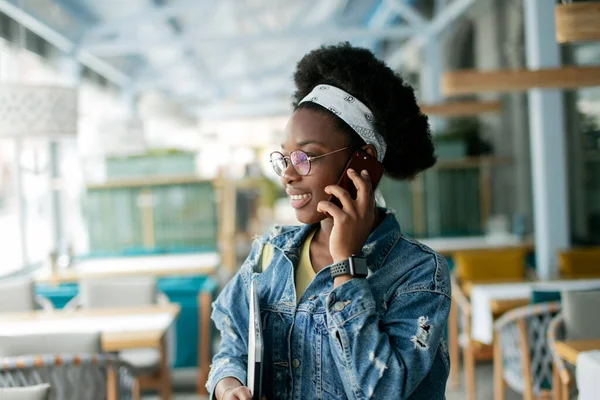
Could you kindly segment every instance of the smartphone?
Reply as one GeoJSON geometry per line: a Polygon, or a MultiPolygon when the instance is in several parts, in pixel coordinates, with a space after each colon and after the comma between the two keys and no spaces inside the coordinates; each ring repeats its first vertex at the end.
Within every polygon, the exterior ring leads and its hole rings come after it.
{"type": "MultiPolygon", "coordinates": [[[[369,173],[373,190],[375,190],[384,172],[384,167],[378,160],[362,150],[358,150],[353,153],[337,183],[337,185],[344,189],[349,193],[353,200],[356,200],[357,194],[357,190],[351,178],[348,176],[347,171],[350,168],[355,170],[359,175],[363,169],[369,173]]],[[[328,202],[329,201],[341,208],[343,208],[340,201],[337,197],[330,195],[328,202]]]]}

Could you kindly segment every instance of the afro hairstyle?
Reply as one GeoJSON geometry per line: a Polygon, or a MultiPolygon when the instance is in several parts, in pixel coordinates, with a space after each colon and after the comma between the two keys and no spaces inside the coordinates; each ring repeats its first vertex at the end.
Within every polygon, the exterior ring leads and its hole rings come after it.
{"type": "Polygon", "coordinates": [[[354,47],[347,42],[331,46],[323,46],[306,54],[298,63],[293,76],[296,88],[292,98],[292,107],[296,110],[302,108],[308,108],[333,115],[341,132],[350,136],[352,146],[365,143],[353,129],[341,119],[316,103],[305,102],[299,105],[301,100],[320,84],[327,84],[341,89],[363,102],[372,112],[376,129],[383,137],[387,145],[387,149],[383,162],[387,175],[393,178],[407,180],[435,164],[436,158],[427,116],[421,113],[415,97],[413,88],[404,82],[402,78],[381,61],[368,49],[354,47]]]}

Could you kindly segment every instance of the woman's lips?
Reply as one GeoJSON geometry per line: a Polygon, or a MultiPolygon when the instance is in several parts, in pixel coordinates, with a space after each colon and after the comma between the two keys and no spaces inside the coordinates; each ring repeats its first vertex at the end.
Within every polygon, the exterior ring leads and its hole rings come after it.
{"type": "Polygon", "coordinates": [[[294,209],[298,209],[303,207],[311,201],[312,195],[310,194],[300,194],[298,195],[290,195],[290,204],[294,209]]]}

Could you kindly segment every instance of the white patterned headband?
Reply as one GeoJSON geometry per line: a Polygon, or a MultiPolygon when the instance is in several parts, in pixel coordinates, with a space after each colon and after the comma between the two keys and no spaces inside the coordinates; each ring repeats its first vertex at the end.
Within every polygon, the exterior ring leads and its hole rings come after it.
{"type": "Polygon", "coordinates": [[[373,114],[367,106],[353,96],[338,88],[330,85],[320,84],[315,87],[310,93],[301,100],[299,104],[309,101],[320,105],[332,112],[348,124],[366,143],[374,146],[377,153],[377,158],[379,162],[383,162],[387,146],[381,134],[375,130],[373,114]]]}

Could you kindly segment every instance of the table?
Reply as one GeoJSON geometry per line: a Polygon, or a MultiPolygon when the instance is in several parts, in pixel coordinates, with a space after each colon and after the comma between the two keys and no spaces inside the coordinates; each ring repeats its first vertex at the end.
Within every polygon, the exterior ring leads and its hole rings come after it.
{"type": "Polygon", "coordinates": [[[164,335],[179,315],[180,306],[176,304],[168,304],[135,308],[115,309],[57,310],[51,312],[43,311],[36,311],[21,313],[0,313],[0,332],[4,335],[25,335],[32,332],[41,333],[80,332],[101,331],[102,349],[107,352],[136,348],[160,347],[164,335]]]}
{"type": "MultiPolygon", "coordinates": [[[[580,352],[577,358],[576,377],[580,400],[588,400],[597,399],[600,392],[600,350],[597,350],[593,351],[586,351],[580,352]]],[[[600,349],[600,341],[598,341],[596,348],[600,349]]]]}
{"type": "Polygon", "coordinates": [[[499,250],[503,249],[522,248],[528,250],[534,250],[534,243],[533,239],[521,239],[516,236],[511,235],[503,237],[483,236],[449,237],[445,237],[418,239],[418,241],[445,256],[452,256],[454,252],[468,250],[479,250],[492,249],[499,250]]]}
{"type": "Polygon", "coordinates": [[[555,345],[557,353],[562,359],[571,364],[576,366],[576,380],[579,392],[579,399],[584,400],[597,399],[597,393],[600,393],[600,380],[597,378],[600,377],[600,339],[590,339],[588,340],[566,341],[557,341],[555,345]]]}
{"type": "Polygon", "coordinates": [[[564,360],[569,363],[573,365],[577,365],[578,361],[578,356],[582,353],[596,350],[600,350],[600,339],[590,339],[588,340],[576,340],[556,341],[556,350],[559,356],[564,360]]]}
{"type": "Polygon", "coordinates": [[[471,318],[471,335],[472,339],[487,344],[492,344],[493,340],[493,317],[492,302],[495,300],[520,300],[529,299],[533,290],[559,291],[566,290],[583,290],[600,288],[600,279],[589,279],[587,280],[574,280],[536,281],[516,283],[490,284],[474,284],[471,288],[471,293],[470,302],[472,311],[471,318]]]}
{"type": "Polygon", "coordinates": [[[88,259],[79,261],[67,268],[60,269],[54,275],[47,268],[34,276],[36,283],[46,283],[55,284],[76,282],[84,278],[118,278],[128,276],[154,276],[159,277],[175,275],[210,275],[214,274],[221,260],[219,253],[198,253],[167,255],[141,256],[88,259]]]}
{"type": "MultiPolygon", "coordinates": [[[[119,309],[99,309],[40,311],[35,311],[20,313],[0,313],[0,332],[4,335],[17,336],[32,333],[66,333],[100,331],[102,350],[106,352],[114,352],[128,349],[147,348],[157,348],[161,352],[159,371],[156,380],[160,386],[162,399],[169,398],[171,391],[171,380],[167,360],[165,336],[167,331],[174,323],[180,312],[180,305],[171,304],[119,309]]],[[[114,371],[110,371],[107,378],[109,400],[116,399],[116,378],[114,371]]]]}

